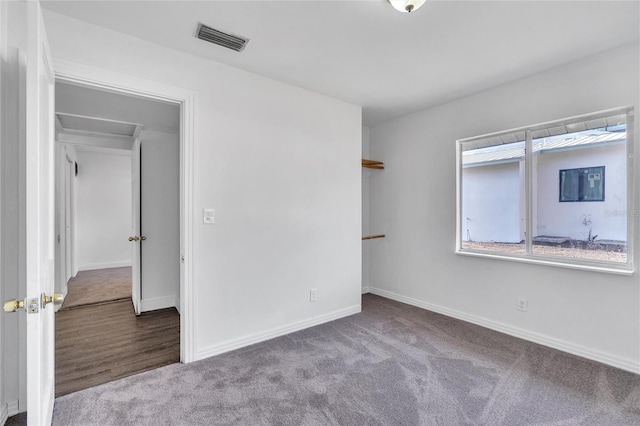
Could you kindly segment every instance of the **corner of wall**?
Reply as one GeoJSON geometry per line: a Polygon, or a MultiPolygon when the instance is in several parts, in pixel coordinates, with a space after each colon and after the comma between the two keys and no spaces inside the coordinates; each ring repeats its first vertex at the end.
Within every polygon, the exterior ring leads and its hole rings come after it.
{"type": "Polygon", "coordinates": [[[371,288],[369,292],[373,294],[430,311],[473,324],[505,334],[561,351],[608,365],[640,375],[640,367],[636,360],[620,356],[566,341],[501,322],[495,321],[472,314],[430,303],[377,288],[371,288]]]}
{"type": "Polygon", "coordinates": [[[200,360],[241,348],[288,334],[345,317],[356,314],[361,312],[361,304],[352,306],[300,321],[294,323],[253,334],[236,338],[214,345],[199,350],[195,360],[200,360]]]}
{"type": "MultiPolygon", "coordinates": [[[[6,403],[6,407],[7,417],[10,417],[20,413],[19,402],[20,401],[15,400],[13,401],[9,401],[6,403]]],[[[26,408],[21,411],[26,411],[26,408]]]]}
{"type": "MultiPolygon", "coordinates": [[[[639,369],[639,312],[637,277],[625,277],[537,265],[456,256],[452,249],[456,239],[455,140],[506,129],[625,106],[638,106],[638,44],[618,48],[432,108],[378,125],[371,132],[371,156],[385,161],[386,171],[371,178],[371,228],[374,233],[377,225],[384,224],[393,235],[385,239],[383,244],[371,245],[371,292],[455,317],[525,339],[637,373],[639,369]],[[522,316],[515,307],[515,298],[523,294],[540,302],[540,307],[522,316]],[[394,169],[389,162],[403,164],[403,170],[394,169]],[[473,120],[458,120],[461,115],[474,116],[473,120]],[[444,200],[434,208],[433,200],[444,200]],[[429,236],[419,241],[417,235],[429,236]]],[[[636,217],[631,243],[639,243],[640,235],[636,217]]],[[[635,260],[640,259],[640,253],[636,251],[635,260]]]]}
{"type": "MultiPolygon", "coordinates": [[[[362,171],[362,193],[361,197],[362,201],[362,235],[369,235],[369,225],[370,211],[369,200],[370,186],[368,170],[363,168],[362,171]]],[[[367,293],[370,282],[370,255],[367,241],[363,241],[362,246],[362,294],[367,293]]],[[[362,126],[362,158],[369,158],[370,146],[370,128],[366,126],[362,126]]]]}
{"type": "Polygon", "coordinates": [[[0,425],[4,425],[6,422],[8,418],[8,412],[6,404],[3,404],[2,408],[0,411],[0,425]]]}

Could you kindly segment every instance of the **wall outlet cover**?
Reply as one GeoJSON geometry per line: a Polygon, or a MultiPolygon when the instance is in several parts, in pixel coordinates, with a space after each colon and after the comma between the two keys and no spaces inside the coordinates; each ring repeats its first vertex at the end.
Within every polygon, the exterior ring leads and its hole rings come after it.
{"type": "Polygon", "coordinates": [[[528,303],[527,299],[521,298],[517,298],[517,310],[521,311],[526,312],[528,308],[528,303]]]}

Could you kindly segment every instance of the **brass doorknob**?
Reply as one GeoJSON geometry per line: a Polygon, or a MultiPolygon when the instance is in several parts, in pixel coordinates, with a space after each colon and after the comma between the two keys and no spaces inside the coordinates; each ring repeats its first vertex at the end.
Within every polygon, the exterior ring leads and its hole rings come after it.
{"type": "Polygon", "coordinates": [[[131,236],[133,237],[129,237],[128,240],[131,241],[139,241],[140,239],[140,237],[136,236],[131,236]]]}
{"type": "Polygon", "coordinates": [[[47,304],[51,303],[55,306],[61,305],[63,303],[64,299],[64,295],[61,293],[55,293],[51,296],[47,296],[46,294],[42,293],[41,298],[41,306],[44,308],[47,304]]]}
{"type": "Polygon", "coordinates": [[[20,309],[24,308],[24,300],[12,300],[6,301],[3,307],[4,311],[7,312],[15,312],[20,309]]]}

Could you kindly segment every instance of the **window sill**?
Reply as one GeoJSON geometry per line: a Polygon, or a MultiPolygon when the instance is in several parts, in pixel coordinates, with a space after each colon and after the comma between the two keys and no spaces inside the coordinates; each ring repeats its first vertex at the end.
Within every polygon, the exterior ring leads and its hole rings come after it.
{"type": "Polygon", "coordinates": [[[458,249],[454,252],[459,255],[484,258],[511,261],[523,263],[534,264],[571,269],[630,276],[634,274],[633,265],[625,264],[615,265],[609,264],[605,265],[593,262],[563,262],[562,259],[554,258],[544,258],[536,256],[518,256],[458,249]]]}

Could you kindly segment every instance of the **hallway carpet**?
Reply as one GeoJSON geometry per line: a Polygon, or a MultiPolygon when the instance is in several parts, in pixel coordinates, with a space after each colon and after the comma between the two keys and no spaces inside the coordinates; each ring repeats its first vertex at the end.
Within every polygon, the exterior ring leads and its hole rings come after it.
{"type": "Polygon", "coordinates": [[[63,303],[62,309],[67,309],[85,305],[103,303],[116,300],[131,299],[132,284],[131,279],[131,267],[121,267],[117,268],[112,268],[84,271],[80,271],[77,276],[70,279],[68,283],[68,293],[63,303]]]}
{"type": "Polygon", "coordinates": [[[362,313],[187,365],[176,364],[57,398],[54,410],[54,425],[426,425],[640,425],[640,376],[531,343],[464,322],[372,295],[364,295],[362,313]]]}

